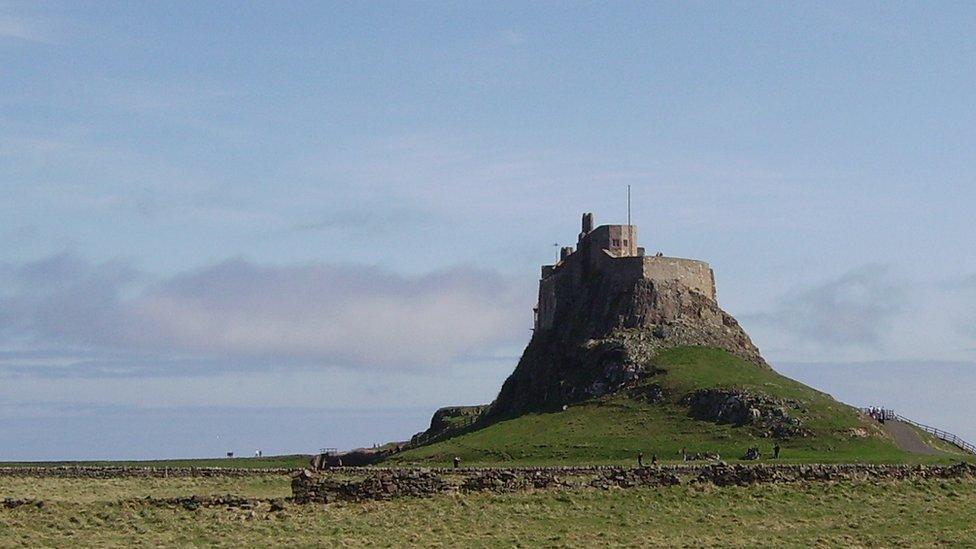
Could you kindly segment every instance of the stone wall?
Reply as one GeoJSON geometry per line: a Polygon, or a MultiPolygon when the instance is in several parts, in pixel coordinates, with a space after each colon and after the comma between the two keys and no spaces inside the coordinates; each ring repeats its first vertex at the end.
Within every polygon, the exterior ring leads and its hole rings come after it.
{"type": "Polygon", "coordinates": [[[67,466],[63,467],[0,467],[0,477],[35,477],[107,479],[112,478],[156,478],[179,477],[239,477],[293,474],[301,470],[290,468],[233,468],[211,467],[110,467],[88,466],[67,466]]]}
{"type": "Polygon", "coordinates": [[[695,260],[662,256],[649,256],[643,258],[643,276],[651,280],[664,281],[674,280],[703,295],[717,301],[717,295],[713,271],[706,262],[695,260]]]}
{"type": "Polygon", "coordinates": [[[681,465],[625,468],[617,467],[469,468],[451,469],[439,468],[405,469],[355,468],[318,472],[302,471],[292,476],[293,500],[300,503],[319,502],[387,500],[403,497],[427,497],[443,493],[506,492],[559,488],[563,489],[657,487],[696,483],[707,483],[722,486],[764,483],[819,482],[847,481],[864,482],[927,479],[972,478],[976,475],[976,465],[965,463],[932,466],[845,464],[823,465],[728,465],[721,463],[713,465],[681,465]]]}
{"type": "Polygon", "coordinates": [[[591,262],[603,250],[609,251],[612,256],[617,257],[634,256],[638,255],[637,227],[633,225],[603,225],[596,228],[579,240],[577,247],[590,255],[591,262]]]}

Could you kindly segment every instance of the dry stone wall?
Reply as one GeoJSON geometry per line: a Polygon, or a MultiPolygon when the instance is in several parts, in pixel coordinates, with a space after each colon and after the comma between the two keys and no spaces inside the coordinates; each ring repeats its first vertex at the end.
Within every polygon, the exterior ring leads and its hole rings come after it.
{"type": "Polygon", "coordinates": [[[621,467],[551,467],[537,468],[383,469],[379,468],[339,469],[323,472],[300,471],[292,477],[292,499],[297,502],[333,503],[339,501],[387,500],[404,497],[425,497],[447,493],[492,492],[498,493],[545,489],[660,487],[694,483],[707,483],[722,486],[767,483],[910,480],[921,479],[973,478],[976,474],[976,465],[966,463],[930,466],[843,464],[819,465],[728,465],[721,463],[713,465],[682,465],[627,468],[621,467]]]}

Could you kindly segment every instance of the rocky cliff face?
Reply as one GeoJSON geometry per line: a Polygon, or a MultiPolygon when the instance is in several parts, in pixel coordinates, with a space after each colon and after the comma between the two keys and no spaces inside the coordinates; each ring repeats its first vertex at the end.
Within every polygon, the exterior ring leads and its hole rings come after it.
{"type": "Polygon", "coordinates": [[[691,345],[721,348],[762,368],[769,367],[737,321],[721,309],[715,301],[675,281],[662,281],[597,275],[583,281],[575,280],[567,291],[556,294],[560,305],[550,328],[536,331],[514,371],[504,384],[497,398],[486,414],[485,419],[497,420],[532,411],[556,410],[567,404],[618,391],[633,384],[653,369],[652,358],[662,348],[691,345]]]}

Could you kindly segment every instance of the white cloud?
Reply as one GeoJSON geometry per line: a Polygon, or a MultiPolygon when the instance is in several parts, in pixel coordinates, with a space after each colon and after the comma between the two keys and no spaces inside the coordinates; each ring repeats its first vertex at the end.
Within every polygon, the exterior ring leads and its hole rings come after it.
{"type": "Polygon", "coordinates": [[[881,341],[892,317],[899,312],[903,304],[903,288],[891,280],[889,268],[878,265],[867,265],[815,286],[795,289],[779,299],[776,308],[769,312],[756,316],[757,320],[773,323],[791,332],[798,338],[843,346],[858,345],[876,345],[881,341]]]}
{"type": "MultiPolygon", "coordinates": [[[[312,263],[297,265],[262,265],[238,258],[155,282],[124,262],[94,264],[67,253],[29,264],[8,266],[0,271],[8,295],[0,295],[0,344],[9,348],[78,350],[88,354],[76,364],[109,370],[153,363],[181,365],[198,364],[201,369],[231,369],[270,363],[282,368],[317,364],[375,370],[435,368],[508,345],[523,337],[528,323],[528,306],[510,281],[493,272],[467,267],[457,267],[416,276],[403,276],[382,267],[312,263]]],[[[65,350],[50,356],[63,367],[65,350]]]]}
{"type": "Polygon", "coordinates": [[[796,287],[779,297],[771,309],[757,313],[741,315],[741,320],[756,341],[773,361],[843,361],[928,359],[935,360],[972,360],[974,356],[973,310],[976,306],[976,294],[966,281],[944,282],[929,279],[919,280],[899,276],[891,267],[879,265],[865,265],[817,284],[796,287]]]}
{"type": "Polygon", "coordinates": [[[36,24],[23,19],[10,17],[0,16],[0,39],[4,38],[37,43],[50,44],[56,43],[50,33],[42,29],[36,24]]]}

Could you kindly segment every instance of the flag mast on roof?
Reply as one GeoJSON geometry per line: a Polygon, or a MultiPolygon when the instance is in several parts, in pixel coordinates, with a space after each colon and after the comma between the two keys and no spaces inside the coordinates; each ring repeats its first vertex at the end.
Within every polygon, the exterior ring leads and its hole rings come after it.
{"type": "Polygon", "coordinates": [[[631,224],[631,185],[627,184],[627,223],[629,227],[631,224]]]}

